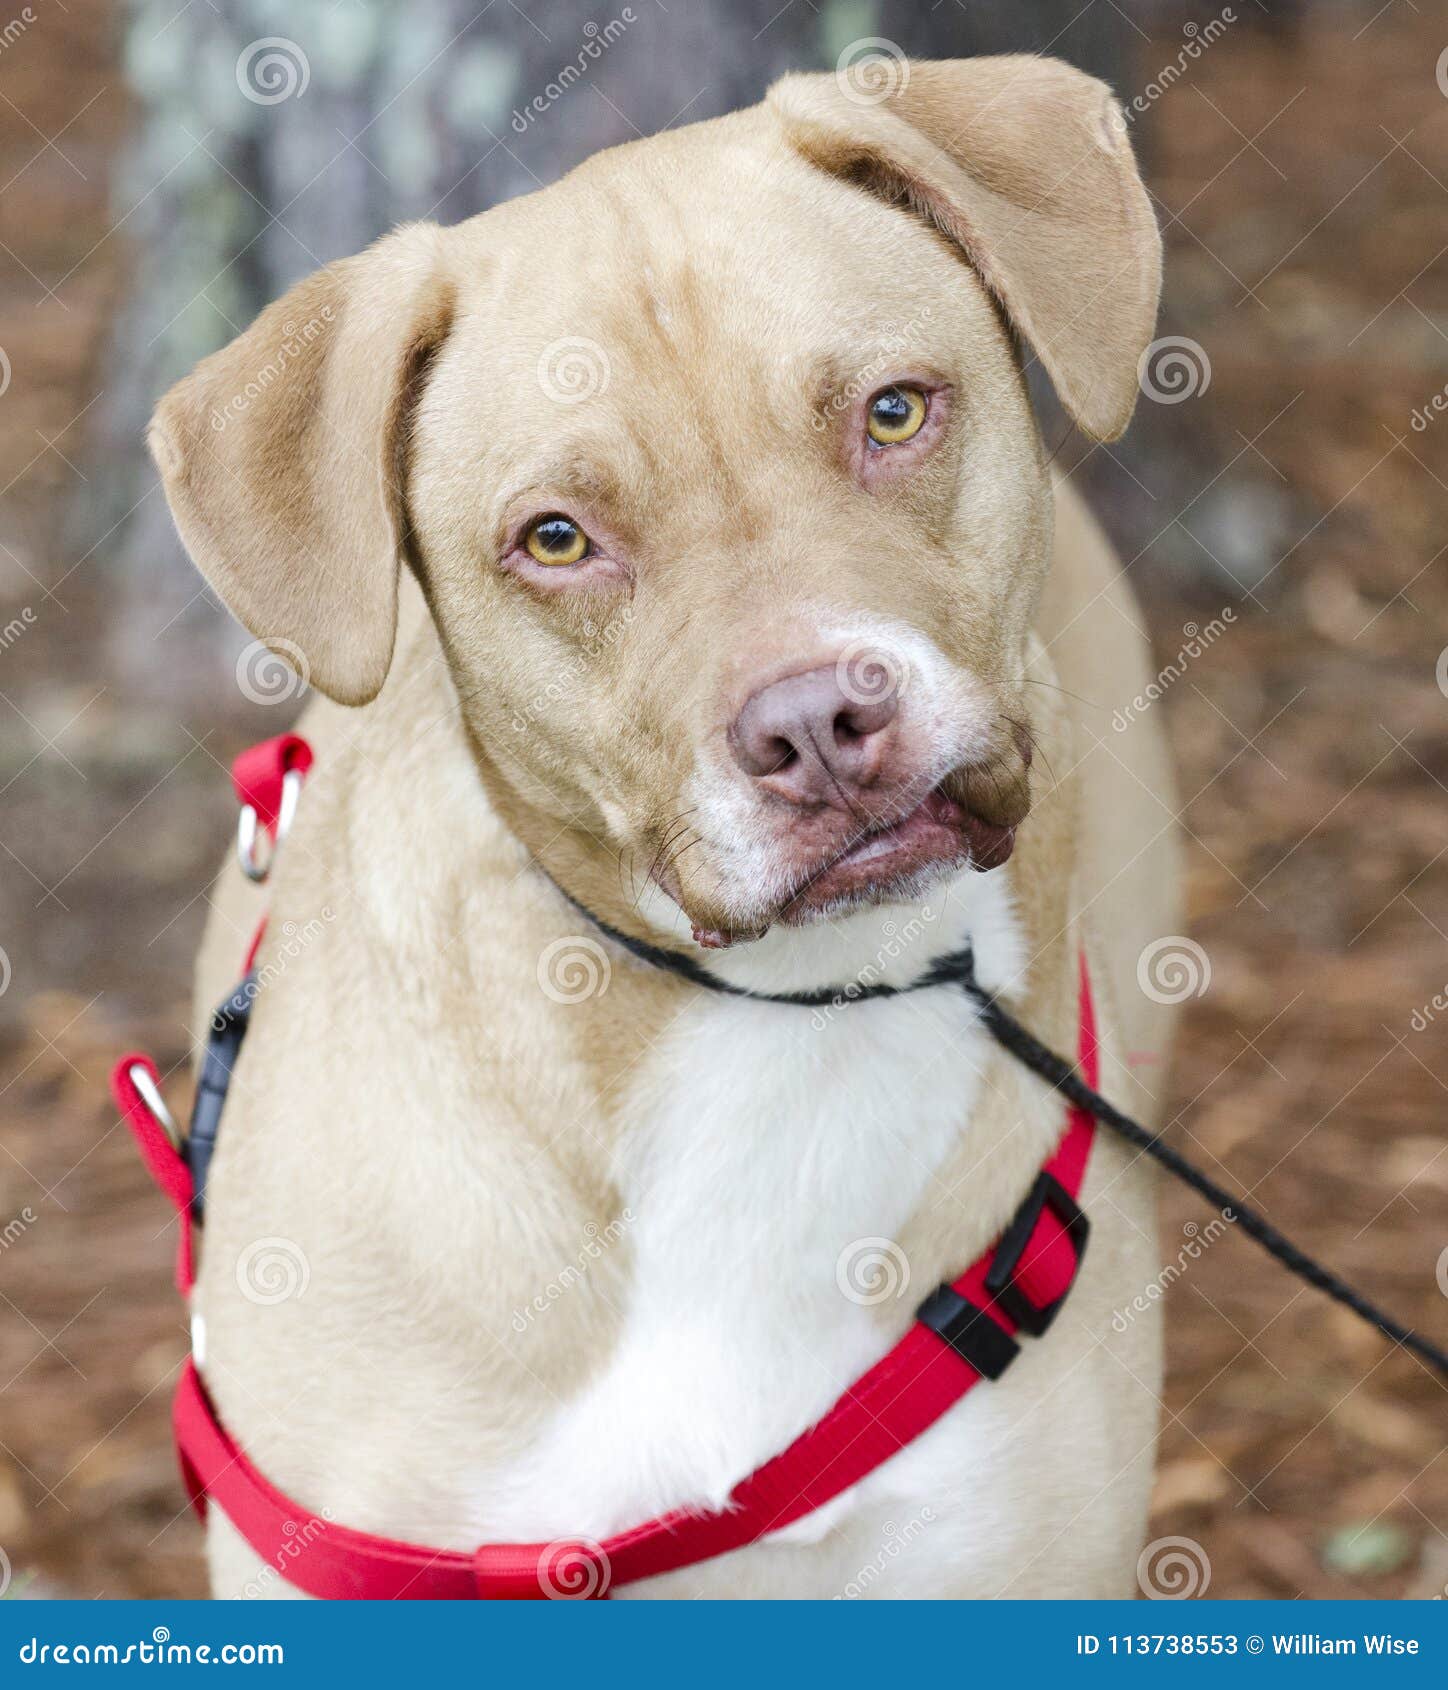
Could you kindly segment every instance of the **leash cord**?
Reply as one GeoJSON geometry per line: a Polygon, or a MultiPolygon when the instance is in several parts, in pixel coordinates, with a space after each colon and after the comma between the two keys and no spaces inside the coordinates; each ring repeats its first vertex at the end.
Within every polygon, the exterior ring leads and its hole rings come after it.
{"type": "Polygon", "coordinates": [[[569,902],[602,932],[640,960],[710,990],[739,997],[800,1007],[831,1007],[949,984],[958,985],[979,1006],[986,1029],[997,1043],[1066,1098],[1146,1154],[1203,1197],[1290,1272],[1343,1305],[1389,1340],[1409,1350],[1448,1379],[1448,1352],[1385,1313],[1349,1284],[1305,1253],[1254,1210],[1194,1166],[1173,1147],[1114,1106],[1081,1078],[1074,1066],[1044,1044],[1006,1010],[976,979],[970,945],[939,959],[921,977],[902,985],[855,983],[845,987],[774,993],[759,991],[720,978],[691,958],[616,930],[564,892],[569,902]]]}
{"type": "Polygon", "coordinates": [[[1082,1080],[1074,1067],[1042,1043],[973,979],[961,983],[979,1006],[988,1031],[999,1044],[1068,1099],[1155,1160],[1199,1194],[1291,1272],[1352,1311],[1388,1339],[1410,1350],[1448,1378],[1448,1353],[1394,1319],[1336,1275],[1309,1256],[1260,1215],[1185,1159],[1177,1150],[1118,1109],[1082,1080]]]}

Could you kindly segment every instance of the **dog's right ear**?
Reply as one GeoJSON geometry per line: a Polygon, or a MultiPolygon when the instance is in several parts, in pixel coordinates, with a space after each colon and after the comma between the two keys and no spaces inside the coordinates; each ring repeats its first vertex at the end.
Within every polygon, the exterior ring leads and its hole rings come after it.
{"type": "Polygon", "coordinates": [[[864,88],[848,74],[793,74],[774,84],[766,98],[796,149],[817,166],[934,226],[971,262],[1016,329],[1033,345],[1068,411],[1088,435],[1114,440],[1128,424],[1138,392],[1138,362],[1152,337],[1161,277],[1161,239],[1131,151],[1125,118],[1106,85],[1055,59],[1012,55],[948,61],[886,62],[879,89],[864,88]]]}
{"type": "Polygon", "coordinates": [[[442,229],[421,223],[401,229],[355,257],[330,266],[294,287],[231,344],[205,360],[161,399],[148,437],[178,529],[195,563],[246,629],[306,670],[312,684],[341,703],[362,704],[376,696],[388,672],[395,638],[399,571],[406,539],[405,484],[408,422],[426,364],[449,331],[453,291],[445,272],[442,229]]]}

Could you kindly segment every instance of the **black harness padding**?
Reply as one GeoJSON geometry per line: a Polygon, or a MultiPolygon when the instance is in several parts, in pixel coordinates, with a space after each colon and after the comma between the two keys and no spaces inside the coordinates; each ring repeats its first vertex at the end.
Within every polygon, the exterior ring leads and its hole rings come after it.
{"type": "Polygon", "coordinates": [[[255,971],[249,973],[212,1015],[187,1136],[182,1151],[193,1180],[192,1219],[198,1224],[203,1220],[206,1183],[235,1062],[245,1037],[257,988],[255,971]]]}

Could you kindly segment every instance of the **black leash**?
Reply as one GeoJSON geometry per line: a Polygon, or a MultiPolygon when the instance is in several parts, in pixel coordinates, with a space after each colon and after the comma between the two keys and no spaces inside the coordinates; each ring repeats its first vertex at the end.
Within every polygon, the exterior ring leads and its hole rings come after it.
{"type": "Polygon", "coordinates": [[[686,955],[667,950],[616,930],[569,897],[569,902],[607,937],[640,960],[708,990],[757,1001],[797,1007],[833,1007],[945,985],[957,985],[978,1005],[987,1032],[1008,1052],[1074,1104],[1145,1153],[1194,1190],[1295,1275],[1342,1304],[1384,1336],[1414,1353],[1448,1379],[1448,1352],[1386,1314],[1345,1281],[1315,1261],[1253,1209],[1191,1164],[1172,1146],[1115,1107],[1081,1078],[1074,1065],[1043,1044],[976,980],[970,946],[937,960],[924,974],[901,986],[855,982],[842,987],[779,993],[760,992],[723,980],[686,955]]]}

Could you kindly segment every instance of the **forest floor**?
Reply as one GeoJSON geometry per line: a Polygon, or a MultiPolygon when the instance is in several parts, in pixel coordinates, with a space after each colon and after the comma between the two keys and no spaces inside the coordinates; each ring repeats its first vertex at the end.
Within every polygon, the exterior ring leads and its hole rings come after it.
{"type": "MultiPolygon", "coordinates": [[[[1249,1193],[1281,1227],[1432,1334],[1448,1333],[1448,1050],[1432,1000],[1448,995],[1448,571],[1448,417],[1412,422],[1448,380],[1448,282],[1441,239],[1448,188],[1448,103],[1433,74],[1444,40],[1428,9],[1392,7],[1355,37],[1336,9],[1282,35],[1240,26],[1209,46],[1141,124],[1169,250],[1165,331],[1188,335],[1209,351],[1211,386],[1178,406],[1141,405],[1135,429],[1169,444],[1092,462],[1099,503],[1134,509],[1126,549],[1164,665],[1229,606],[1235,620],[1169,683],[1161,703],[1176,748],[1189,849],[1189,932],[1209,960],[1210,984],[1188,1004],[1168,1089],[1176,1138],[1249,1193]]],[[[260,725],[200,691],[164,714],[133,710],[105,673],[112,597],[104,549],[81,562],[65,553],[60,507],[84,495],[84,413],[103,383],[104,336],[125,280],[124,232],[108,236],[109,167],[126,124],[102,0],[73,0],[41,50],[12,55],[0,121],[0,337],[15,374],[0,412],[0,625],[22,616],[25,630],[0,652],[0,934],[13,976],[0,1007],[0,1539],[17,1573],[84,1596],[199,1595],[200,1532],[183,1510],[170,1444],[166,1397],[187,1340],[171,1281],[168,1219],[108,1101],[104,1077],[117,1051],[149,1047],[165,1071],[185,1056],[190,966],[208,882],[233,820],[222,765],[260,725]]],[[[1187,1262],[1167,1294],[1168,1370],[1152,1538],[1187,1537],[1210,1564],[1210,1597],[1441,1594],[1448,1585],[1448,1391],[1420,1367],[1232,1237],[1189,1250],[1207,1216],[1184,1193],[1163,1190],[1163,1257],[1187,1262]]],[[[1176,37],[1142,45],[1139,88],[1178,54],[1176,37]]]]}

